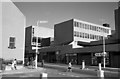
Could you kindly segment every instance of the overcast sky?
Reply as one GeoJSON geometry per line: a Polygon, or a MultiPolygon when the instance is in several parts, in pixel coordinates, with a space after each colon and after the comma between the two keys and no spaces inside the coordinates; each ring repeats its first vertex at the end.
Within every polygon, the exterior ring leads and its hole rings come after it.
{"type": "Polygon", "coordinates": [[[114,11],[117,7],[117,2],[15,2],[15,4],[23,13],[26,17],[26,24],[27,26],[32,25],[36,25],[38,20],[43,21],[48,21],[48,23],[42,24],[38,24],[41,26],[52,28],[54,28],[54,24],[56,24],[70,19],[74,18],[85,21],[101,25],[101,24],[106,22],[110,24],[110,25],[113,30],[115,25],[114,22],[114,11]]]}

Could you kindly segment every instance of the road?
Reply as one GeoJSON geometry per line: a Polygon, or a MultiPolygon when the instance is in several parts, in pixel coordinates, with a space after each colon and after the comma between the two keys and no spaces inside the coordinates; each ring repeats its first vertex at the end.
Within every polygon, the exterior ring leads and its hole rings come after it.
{"type": "MultiPolygon", "coordinates": [[[[47,73],[48,74],[48,78],[46,79],[73,79],[77,78],[84,79],[93,79],[95,76],[88,75],[82,74],[71,72],[66,72],[66,70],[55,69],[45,68],[44,69],[44,73],[47,73]]],[[[3,75],[2,79],[40,79],[40,73],[42,72],[36,71],[34,72],[25,73],[11,74],[3,75]]]]}

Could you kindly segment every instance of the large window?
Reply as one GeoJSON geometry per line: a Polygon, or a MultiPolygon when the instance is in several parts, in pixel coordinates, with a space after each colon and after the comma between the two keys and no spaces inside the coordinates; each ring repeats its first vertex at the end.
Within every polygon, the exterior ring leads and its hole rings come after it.
{"type": "Polygon", "coordinates": [[[15,37],[10,37],[9,40],[9,47],[7,48],[13,49],[17,48],[15,46],[15,37]]]}

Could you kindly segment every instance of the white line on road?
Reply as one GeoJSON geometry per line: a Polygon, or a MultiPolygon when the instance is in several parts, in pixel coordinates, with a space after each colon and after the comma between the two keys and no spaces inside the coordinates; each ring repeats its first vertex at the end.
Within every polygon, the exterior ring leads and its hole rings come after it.
{"type": "Polygon", "coordinates": [[[28,75],[26,75],[18,76],[23,78],[26,77],[33,77],[35,75],[30,74],[28,75]]]}

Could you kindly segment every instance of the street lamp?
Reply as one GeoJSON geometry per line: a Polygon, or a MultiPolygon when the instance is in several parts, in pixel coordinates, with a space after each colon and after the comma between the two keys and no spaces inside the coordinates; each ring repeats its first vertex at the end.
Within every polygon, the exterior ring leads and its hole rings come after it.
{"type": "MultiPolygon", "coordinates": [[[[38,59],[38,33],[37,33],[37,35],[36,35],[36,57],[35,57],[35,68],[37,69],[37,59],[38,59]]],[[[38,27],[39,21],[37,21],[37,27],[38,27]]],[[[38,31],[37,31],[38,32],[38,31]]]]}
{"type": "MultiPolygon", "coordinates": [[[[35,63],[35,67],[37,70],[37,65],[38,53],[38,28],[37,30],[37,31],[36,35],[37,33],[36,38],[36,52],[35,63]]],[[[37,28],[39,26],[39,23],[47,23],[49,21],[37,21],[37,28]]]]}
{"type": "MultiPolygon", "coordinates": [[[[103,67],[105,68],[106,63],[105,60],[106,62],[105,54],[106,56],[105,47],[105,35],[103,30],[103,54],[102,52],[103,60],[103,67]]],[[[103,25],[103,22],[107,21],[106,20],[102,18],[101,20],[103,25]]]]}
{"type": "Polygon", "coordinates": [[[106,63],[105,60],[106,62],[105,55],[106,55],[105,48],[105,37],[103,35],[103,64],[104,66],[103,67],[105,68],[106,63]]]}

